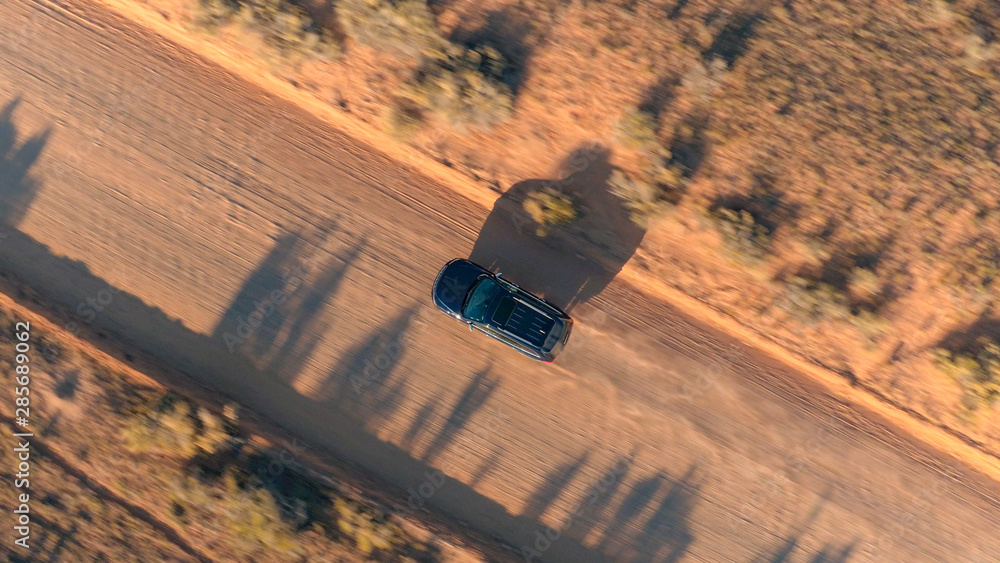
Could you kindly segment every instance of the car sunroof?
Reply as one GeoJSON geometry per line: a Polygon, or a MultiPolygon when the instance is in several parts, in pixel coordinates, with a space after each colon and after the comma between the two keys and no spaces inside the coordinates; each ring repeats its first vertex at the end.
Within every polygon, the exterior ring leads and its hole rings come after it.
{"type": "Polygon", "coordinates": [[[505,297],[498,306],[491,319],[500,326],[505,327],[517,303],[511,297],[505,297]]]}

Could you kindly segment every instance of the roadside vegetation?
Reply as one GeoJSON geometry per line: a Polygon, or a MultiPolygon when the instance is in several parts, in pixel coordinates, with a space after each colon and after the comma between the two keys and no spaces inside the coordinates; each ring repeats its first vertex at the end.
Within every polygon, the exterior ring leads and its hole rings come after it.
{"type": "Polygon", "coordinates": [[[943,348],[937,349],[937,360],[940,368],[953,378],[963,388],[963,404],[970,412],[988,409],[993,406],[1000,397],[1000,343],[985,337],[976,340],[969,350],[958,352],[953,352],[943,348]]]}
{"type": "Polygon", "coordinates": [[[486,130],[509,117],[513,110],[513,97],[509,86],[502,81],[507,64],[503,57],[496,49],[486,46],[471,48],[449,44],[443,51],[425,57],[423,64],[410,81],[399,91],[397,102],[401,107],[415,109],[420,120],[429,115],[434,116],[439,123],[447,124],[459,130],[486,130]]]}
{"type": "MultiPolygon", "coordinates": [[[[645,233],[640,250],[651,273],[802,356],[842,373],[868,390],[1000,451],[1000,412],[993,401],[981,402],[974,420],[967,417],[969,377],[957,377],[936,352],[946,338],[983,318],[997,318],[1000,266],[1000,10],[985,0],[847,5],[830,0],[771,4],[607,1],[579,3],[519,2],[338,0],[325,12],[309,6],[343,55],[328,62],[305,56],[298,74],[321,96],[491,188],[500,189],[529,178],[554,177],[566,155],[597,140],[612,149],[607,187],[645,233]]],[[[569,206],[542,193],[525,203],[544,231],[567,219],[569,206]]],[[[208,22],[235,22],[243,0],[199,0],[208,22]]],[[[311,18],[290,27],[293,37],[318,31],[311,18]]],[[[254,26],[270,29],[275,18],[253,16],[254,26]]],[[[277,12],[300,13],[285,0],[277,12]]]]}
{"type": "MultiPolygon", "coordinates": [[[[39,557],[80,561],[100,560],[240,560],[300,561],[304,560],[448,562],[432,533],[419,540],[412,533],[419,525],[355,494],[352,488],[323,480],[309,469],[301,447],[251,434],[241,425],[236,407],[228,405],[216,410],[96,358],[73,342],[59,339],[32,319],[32,420],[37,424],[32,445],[32,552],[39,557]],[[74,431],[80,425],[88,425],[88,432],[74,431]]],[[[15,312],[0,306],[0,345],[13,347],[14,320],[25,320],[24,311],[15,312]]],[[[13,356],[7,356],[3,378],[13,385],[13,356]]],[[[5,500],[16,498],[12,479],[4,479],[5,500]]],[[[2,406],[8,424],[13,414],[2,406]]]]}
{"type": "Polygon", "coordinates": [[[237,25],[248,32],[258,34],[269,51],[285,61],[299,61],[308,57],[330,60],[340,56],[342,47],[330,30],[324,28],[310,17],[304,9],[288,0],[197,0],[198,14],[194,22],[211,32],[227,25],[237,25]]]}
{"type": "Polygon", "coordinates": [[[763,226],[748,210],[722,207],[712,212],[710,216],[726,247],[735,258],[747,262],[754,263],[764,259],[767,253],[770,242],[770,232],[768,228],[763,226]]]}
{"type": "Polygon", "coordinates": [[[579,214],[578,204],[569,196],[552,187],[544,187],[543,189],[528,194],[522,205],[523,209],[533,221],[537,224],[536,235],[542,237],[546,236],[551,228],[566,225],[576,220],[579,214]]]}
{"type": "Polygon", "coordinates": [[[347,35],[357,42],[392,56],[411,58],[433,54],[442,50],[445,42],[438,32],[433,14],[424,0],[339,0],[335,5],[335,12],[343,26],[347,35]]]}
{"type": "MultiPolygon", "coordinates": [[[[484,131],[510,117],[513,111],[513,92],[505,80],[510,64],[498,50],[488,45],[461,45],[446,40],[438,31],[433,14],[424,0],[341,0],[336,2],[330,20],[335,21],[354,45],[363,45],[387,56],[411,60],[416,64],[410,77],[400,85],[386,111],[386,127],[389,132],[404,138],[411,137],[430,117],[439,125],[449,126],[459,131],[476,130],[484,131]]],[[[341,57],[345,42],[335,36],[332,25],[324,25],[310,17],[305,9],[291,0],[196,0],[197,12],[194,22],[202,28],[211,31],[234,25],[247,32],[257,34],[270,51],[284,61],[300,63],[309,57],[329,61],[341,57]]]]}

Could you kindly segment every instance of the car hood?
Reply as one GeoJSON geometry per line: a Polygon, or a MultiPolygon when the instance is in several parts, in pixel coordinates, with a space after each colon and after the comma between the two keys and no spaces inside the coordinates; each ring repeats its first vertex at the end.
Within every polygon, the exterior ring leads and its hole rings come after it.
{"type": "Polygon", "coordinates": [[[449,314],[458,314],[469,290],[478,278],[487,272],[482,268],[466,260],[456,259],[445,265],[439,273],[432,288],[432,294],[435,304],[443,311],[449,314]]]}

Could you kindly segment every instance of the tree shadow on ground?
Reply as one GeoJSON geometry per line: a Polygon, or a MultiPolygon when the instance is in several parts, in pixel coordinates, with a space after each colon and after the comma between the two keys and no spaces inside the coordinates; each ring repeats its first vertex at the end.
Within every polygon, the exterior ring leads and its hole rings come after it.
{"type": "Polygon", "coordinates": [[[469,29],[462,26],[455,28],[449,37],[450,41],[472,48],[480,46],[489,46],[500,52],[509,64],[502,76],[503,80],[510,88],[516,98],[524,82],[526,68],[535,48],[544,37],[545,31],[538,28],[538,23],[526,14],[510,5],[501,9],[490,11],[487,15],[484,23],[476,29],[469,29]]]}
{"type": "Polygon", "coordinates": [[[709,114],[702,112],[694,112],[683,119],[676,131],[669,147],[670,158],[667,164],[679,167],[683,176],[689,179],[695,176],[708,155],[709,143],[706,133],[708,129],[710,118],[709,114]]]}
{"type": "Polygon", "coordinates": [[[40,185],[39,181],[30,174],[30,170],[40,157],[50,135],[49,129],[23,140],[19,142],[20,133],[13,121],[13,115],[21,99],[16,97],[0,110],[0,223],[16,227],[25,216],[30,205],[37,195],[40,185]]]}
{"type": "Polygon", "coordinates": [[[312,230],[284,233],[258,266],[244,282],[214,331],[214,336],[224,340],[230,353],[242,352],[259,362],[265,371],[281,374],[289,380],[301,372],[329,325],[323,313],[328,300],[336,291],[350,268],[364,250],[366,242],[364,236],[324,259],[318,268],[310,265],[321,261],[323,248],[337,224],[332,220],[312,230]]]}
{"type": "Polygon", "coordinates": [[[810,563],[847,563],[855,548],[855,544],[852,543],[842,547],[838,547],[830,545],[825,546],[810,559],[810,563]]]}
{"type": "Polygon", "coordinates": [[[435,395],[418,410],[416,415],[410,423],[406,432],[400,441],[400,447],[407,451],[412,451],[414,446],[423,432],[434,416],[440,404],[440,396],[435,395]]]}
{"type": "Polygon", "coordinates": [[[610,522],[606,524],[598,549],[607,556],[617,561],[658,561],[673,562],[679,560],[687,551],[694,539],[689,523],[690,517],[696,503],[701,485],[696,466],[692,466],[678,480],[671,480],[663,471],[641,480],[628,492],[610,522]]]}
{"type": "Polygon", "coordinates": [[[476,471],[471,477],[468,485],[474,488],[478,486],[484,478],[490,474],[496,467],[499,463],[504,449],[498,447],[490,453],[489,457],[484,460],[476,471]]]}
{"type": "Polygon", "coordinates": [[[287,294],[290,279],[294,273],[297,281],[301,285],[302,266],[297,261],[301,239],[296,233],[286,233],[278,238],[275,245],[258,266],[244,282],[214,330],[214,336],[225,339],[231,353],[248,350],[253,355],[271,348],[285,320],[282,304],[276,303],[271,294],[276,291],[282,296],[287,294]],[[255,313],[258,309],[257,304],[261,304],[259,316],[255,313]]]}
{"type": "Polygon", "coordinates": [[[442,428],[428,446],[422,456],[422,460],[428,463],[433,463],[447,448],[454,440],[476,412],[478,412],[494,393],[500,382],[490,374],[491,367],[487,366],[474,376],[447,417],[442,428]]]}
{"type": "Polygon", "coordinates": [[[674,5],[668,12],[666,17],[670,20],[675,20],[680,17],[682,12],[689,2],[689,0],[676,0],[674,5]]]}
{"type": "Polygon", "coordinates": [[[328,261],[319,271],[316,277],[300,294],[299,298],[292,301],[292,305],[295,309],[294,317],[276,353],[272,354],[268,362],[268,371],[286,373],[290,377],[301,372],[325,332],[330,326],[321,314],[329,299],[336,291],[349,269],[364,250],[366,241],[362,238],[328,261]]]}
{"type": "MultiPolygon", "coordinates": [[[[610,560],[630,562],[676,562],[684,556],[694,539],[689,520],[697,500],[701,482],[694,465],[680,479],[674,480],[661,471],[638,481],[625,492],[618,507],[610,517],[605,516],[607,508],[619,499],[623,484],[632,470],[633,454],[618,460],[596,479],[567,517],[560,530],[544,529],[539,532],[538,537],[570,537],[583,543],[592,533],[597,535],[597,551],[610,560]]],[[[537,519],[541,517],[580,472],[587,458],[586,454],[555,469],[529,499],[529,503],[523,514],[537,519]]],[[[544,545],[525,546],[525,555],[542,554],[544,545]]]]}
{"type": "Polygon", "coordinates": [[[407,348],[406,334],[417,313],[416,306],[411,306],[397,313],[395,317],[374,331],[365,339],[342,354],[335,365],[330,369],[316,394],[317,399],[326,402],[367,425],[376,425],[393,413],[405,398],[405,379],[392,377],[394,372],[407,348]]]}
{"type": "MultiPolygon", "coordinates": [[[[794,552],[799,549],[801,540],[821,512],[829,497],[829,490],[823,496],[803,521],[788,535],[784,541],[769,549],[754,560],[763,563],[783,563],[789,560],[794,552]]],[[[857,542],[853,542],[845,546],[838,547],[828,544],[823,547],[808,560],[812,563],[846,563],[854,549],[857,542]]]]}
{"type": "MultiPolygon", "coordinates": [[[[357,415],[341,410],[336,401],[303,395],[289,385],[286,376],[268,372],[242,349],[232,354],[219,330],[210,336],[196,332],[135,296],[114,287],[93,273],[82,263],[52,254],[47,247],[18,231],[13,231],[0,247],[0,269],[17,287],[49,297],[56,305],[72,310],[76,304],[112,286],[115,298],[85,328],[83,336],[99,343],[110,337],[132,348],[133,360],[141,366],[157,365],[159,369],[177,370],[220,394],[220,402],[232,397],[251,412],[281,424],[284,429],[351,465],[350,475],[369,486],[369,492],[394,511],[405,514],[427,509],[436,511],[425,516],[440,524],[443,514],[491,537],[515,548],[533,543],[541,523],[509,512],[502,505],[370,432],[363,424],[359,427],[357,415]],[[429,474],[435,478],[432,495],[414,501],[406,492],[427,483],[429,474]]],[[[603,563],[607,558],[568,537],[561,537],[548,548],[545,559],[603,563]]],[[[388,333],[405,331],[406,314],[383,325],[388,333]]],[[[342,366],[365,366],[357,350],[340,361],[342,366]]],[[[119,354],[111,344],[105,344],[109,352],[119,354]]],[[[294,318],[283,321],[294,325],[294,318]]],[[[347,383],[347,392],[355,393],[347,383]]]]}
{"type": "Polygon", "coordinates": [[[660,78],[643,93],[638,109],[653,116],[655,122],[659,124],[659,118],[664,109],[675,99],[680,82],[675,76],[664,76],[660,78]]]}
{"type": "Polygon", "coordinates": [[[780,226],[794,222],[799,213],[799,209],[795,205],[789,204],[785,195],[776,185],[776,179],[772,174],[765,172],[758,172],[753,175],[749,194],[724,194],[714,199],[709,208],[710,213],[715,213],[723,209],[727,209],[738,213],[745,211],[751,215],[755,224],[762,226],[767,230],[769,236],[773,236],[780,226]]]}
{"type": "Polygon", "coordinates": [[[990,316],[992,312],[988,311],[971,324],[950,331],[937,343],[936,348],[941,348],[953,353],[969,353],[977,350],[983,341],[987,341],[1000,343],[1000,319],[990,316]]]}
{"type": "Polygon", "coordinates": [[[337,1],[333,0],[320,0],[322,1],[306,2],[300,3],[304,8],[311,19],[319,25],[321,29],[329,30],[333,35],[339,45],[343,45],[348,36],[338,16],[336,8],[337,1]]]}
{"type": "Polygon", "coordinates": [[[611,464],[601,473],[601,477],[589,487],[583,499],[574,512],[575,516],[567,529],[567,535],[583,542],[593,530],[602,524],[602,516],[609,506],[612,500],[617,498],[618,493],[633,467],[636,452],[632,451],[627,457],[619,459],[611,464]]]}
{"type": "MultiPolygon", "coordinates": [[[[357,540],[341,526],[341,515],[338,509],[344,499],[339,491],[332,489],[308,473],[298,461],[284,457],[287,451],[278,452],[270,449],[247,448],[245,440],[230,440],[215,452],[199,454],[187,461],[186,468],[188,474],[206,483],[217,483],[224,475],[232,477],[236,486],[243,492],[250,495],[261,489],[270,495],[280,519],[293,531],[316,530],[332,540],[349,546],[357,540]]],[[[393,542],[389,548],[377,548],[370,556],[372,561],[396,561],[401,557],[421,563],[433,563],[440,560],[440,548],[435,543],[422,541],[417,544],[406,542],[393,542]]],[[[358,505],[352,501],[347,506],[354,506],[353,510],[364,515],[376,526],[390,521],[392,515],[375,507],[358,505]]]]}
{"type": "Polygon", "coordinates": [[[728,68],[732,68],[739,58],[746,52],[749,42],[754,36],[755,28],[764,18],[762,14],[739,14],[724,25],[709,47],[703,54],[705,61],[717,57],[722,58],[726,63],[728,68]]]}
{"type": "Polygon", "coordinates": [[[498,271],[528,291],[538,294],[567,311],[599,294],[611,281],[634,254],[645,234],[645,230],[630,219],[630,213],[610,190],[608,183],[612,170],[607,149],[598,145],[579,149],[570,155],[563,167],[567,174],[560,180],[525,180],[514,185],[499,198],[479,233],[469,260],[485,268],[498,271]],[[567,226],[554,228],[544,236],[539,235],[536,222],[524,211],[523,204],[529,195],[543,190],[553,190],[569,197],[576,202],[581,211],[579,219],[567,226]]]}
{"type": "Polygon", "coordinates": [[[588,453],[584,453],[572,461],[561,465],[548,475],[542,484],[530,495],[522,512],[523,516],[533,519],[539,519],[559,496],[570,484],[586,464],[588,453]]]}

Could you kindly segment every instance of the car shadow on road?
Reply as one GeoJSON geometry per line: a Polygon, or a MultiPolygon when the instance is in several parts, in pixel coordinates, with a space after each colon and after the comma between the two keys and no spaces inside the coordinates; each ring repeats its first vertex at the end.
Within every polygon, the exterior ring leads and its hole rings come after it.
{"type": "Polygon", "coordinates": [[[540,295],[567,311],[599,294],[631,258],[643,240],[645,229],[631,220],[629,212],[620,199],[611,192],[609,182],[613,169],[609,161],[610,153],[606,148],[598,145],[582,147],[573,152],[562,165],[563,177],[557,180],[531,179],[514,184],[498,199],[480,231],[470,257],[471,261],[493,271],[500,271],[509,279],[530,292],[540,295]],[[554,191],[567,196],[576,203],[580,211],[578,219],[567,225],[554,228],[544,235],[539,233],[538,226],[522,205],[531,194],[544,190],[554,191]]]}

